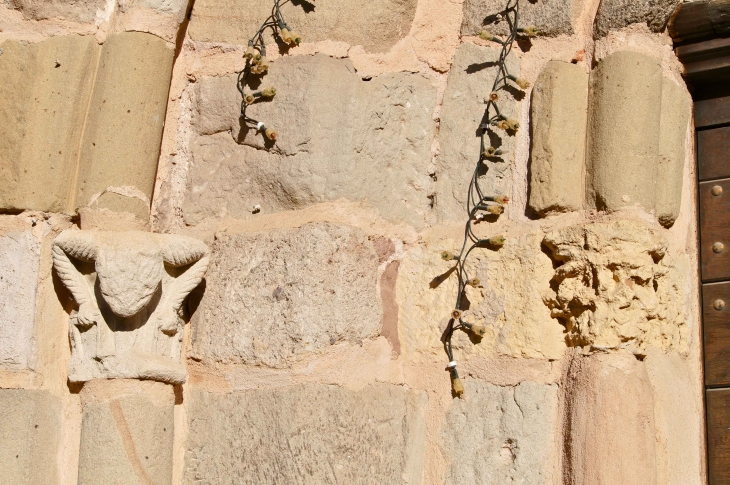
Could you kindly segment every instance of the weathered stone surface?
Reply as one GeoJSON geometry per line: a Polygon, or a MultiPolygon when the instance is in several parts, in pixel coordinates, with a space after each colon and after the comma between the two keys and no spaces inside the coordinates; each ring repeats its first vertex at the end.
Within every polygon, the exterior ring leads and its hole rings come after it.
{"type": "Polygon", "coordinates": [[[573,485],[593,484],[610,485],[658,485],[657,477],[654,410],[651,384],[644,364],[628,353],[595,355],[590,357],[578,357],[571,365],[567,392],[568,408],[566,439],[570,444],[566,458],[566,482],[573,485]]]}
{"type": "Polygon", "coordinates": [[[46,391],[19,389],[0,389],[0,407],[3,411],[3,418],[0,422],[0,466],[2,470],[1,483],[17,485],[59,484],[58,456],[62,426],[62,410],[59,400],[46,391]]]}
{"type": "Polygon", "coordinates": [[[0,236],[0,309],[0,368],[21,369],[28,368],[32,363],[36,294],[39,273],[40,245],[33,235],[27,232],[13,232],[0,236]]]}
{"type": "MultiPolygon", "coordinates": [[[[470,255],[467,270],[470,276],[481,279],[481,288],[466,287],[468,310],[464,312],[464,319],[469,323],[487,325],[487,333],[477,341],[469,334],[459,331],[454,334],[453,347],[460,356],[475,355],[489,356],[504,355],[519,357],[559,359],[565,350],[564,328],[551,316],[548,308],[538,303],[542,295],[549,291],[553,268],[550,258],[541,251],[542,233],[532,233],[509,239],[499,251],[476,249],[470,255]]],[[[460,243],[444,241],[429,242],[427,246],[417,246],[407,252],[399,268],[396,293],[399,310],[399,338],[403,356],[410,361],[431,360],[433,355],[443,356],[442,336],[454,307],[457,290],[457,277],[452,264],[440,259],[441,250],[454,251],[460,243]]],[[[481,224],[475,227],[483,235],[481,224]]]]}
{"type": "Polygon", "coordinates": [[[529,205],[532,210],[540,214],[578,210],[582,209],[585,202],[585,152],[588,94],[588,75],[581,66],[558,61],[550,61],[539,76],[532,91],[531,114],[531,171],[529,205]]]}
{"type": "MultiPolygon", "coordinates": [[[[463,43],[456,52],[449,76],[440,116],[441,121],[439,134],[440,152],[437,161],[435,207],[440,218],[446,220],[463,220],[466,215],[466,197],[471,176],[480,156],[479,128],[486,108],[484,101],[488,96],[497,73],[497,67],[491,64],[499,59],[499,49],[481,47],[471,43],[463,43]]],[[[485,162],[487,169],[480,177],[480,185],[487,195],[509,194],[509,183],[511,176],[510,162],[515,138],[496,128],[489,131],[493,147],[505,150],[502,162],[485,162]]],[[[500,111],[507,117],[515,117],[515,104],[512,95],[506,91],[500,91],[500,111]]],[[[510,55],[507,61],[509,72],[517,77],[520,73],[518,60],[510,55]]]]}
{"type": "Polygon", "coordinates": [[[603,37],[611,30],[619,29],[635,23],[646,23],[652,31],[659,32],[664,30],[671,14],[681,0],[652,0],[648,1],[622,0],[603,0],[600,4],[594,23],[594,35],[596,39],[603,37]]]}
{"type": "Polygon", "coordinates": [[[553,470],[557,452],[554,432],[557,422],[558,386],[524,382],[514,387],[501,387],[474,380],[466,380],[468,399],[455,401],[449,411],[442,431],[444,451],[451,463],[446,473],[445,484],[460,484],[502,485],[506,483],[518,483],[526,485],[542,485],[553,482],[553,470]]]}
{"type": "Polygon", "coordinates": [[[378,384],[354,391],[334,386],[308,384],[291,387],[220,395],[192,389],[187,392],[189,428],[183,484],[209,483],[266,484],[294,483],[305,485],[421,483],[425,446],[425,426],[423,416],[426,400],[425,392],[407,391],[404,387],[378,384]]]}
{"type": "Polygon", "coordinates": [[[382,313],[380,297],[376,289],[378,260],[372,244],[360,231],[350,227],[325,224],[308,224],[299,229],[276,230],[272,232],[230,236],[220,236],[214,247],[212,266],[206,279],[207,290],[192,322],[193,357],[208,362],[239,362],[283,368],[306,355],[320,352],[339,341],[356,342],[379,335],[382,323],[382,313]]]}
{"type": "Polygon", "coordinates": [[[183,209],[186,223],[195,225],[206,217],[228,215],[238,218],[251,218],[253,205],[260,205],[262,214],[305,207],[319,202],[344,198],[365,202],[376,208],[384,218],[421,227],[430,212],[431,179],[428,174],[434,125],[432,118],[436,100],[436,92],[430,81],[422,75],[399,73],[378,76],[367,82],[360,79],[349,61],[317,55],[286,58],[273,62],[264,82],[277,88],[277,94],[273,101],[256,103],[248,109],[248,116],[261,120],[280,134],[276,144],[266,151],[260,132],[242,128],[239,121],[240,99],[235,76],[204,78],[197,87],[196,130],[204,135],[194,140],[193,155],[183,209]],[[232,131],[233,137],[222,131],[232,131]]]}
{"type": "MultiPolygon", "coordinates": [[[[165,117],[173,60],[173,48],[160,38],[150,34],[138,32],[127,32],[109,36],[104,45],[100,60],[93,94],[91,98],[79,165],[78,193],[75,207],[85,206],[110,187],[132,188],[150,200],[153,190],[165,117]]],[[[130,212],[134,211],[137,203],[130,197],[130,212]]]]}
{"type": "MultiPolygon", "coordinates": [[[[78,485],[112,484],[117,485],[172,485],[172,475],[174,424],[174,395],[172,386],[160,383],[144,382],[136,383],[139,388],[137,392],[110,393],[107,399],[95,397],[89,400],[82,394],[83,409],[79,458],[78,485]]],[[[86,387],[81,393],[87,393],[86,387]]]]}
{"type": "Polygon", "coordinates": [[[97,378],[140,378],[180,384],[186,380],[185,366],[179,362],[183,324],[181,309],[184,299],[201,281],[209,263],[208,248],[200,241],[186,236],[154,234],[136,231],[114,232],[69,230],[62,233],[55,239],[52,250],[54,267],[61,280],[68,288],[79,308],[71,314],[70,335],[72,354],[69,366],[69,381],[82,382],[97,378]]]}
{"type": "MultiPolygon", "coordinates": [[[[573,11],[578,9],[583,3],[579,0],[565,0],[561,1],[543,0],[537,0],[520,3],[520,14],[519,25],[524,26],[533,25],[539,28],[540,35],[555,36],[562,34],[574,34],[572,22],[573,11]]],[[[508,29],[506,21],[497,22],[494,16],[504,10],[505,2],[498,0],[465,0],[461,30],[461,35],[478,35],[481,30],[485,29],[500,35],[506,34],[508,29]]]]}
{"type": "Polygon", "coordinates": [[[94,22],[97,18],[97,12],[102,12],[106,10],[108,2],[107,0],[8,0],[10,6],[22,11],[24,17],[29,19],[40,20],[55,18],[87,23],[94,22]]]}
{"type": "Polygon", "coordinates": [[[72,192],[86,107],[88,103],[100,48],[93,37],[59,36],[34,44],[7,41],[0,45],[3,53],[0,57],[0,97],[4,109],[0,109],[0,209],[30,209],[56,212],[69,211],[71,202],[69,198],[72,192]]]}
{"type": "Polygon", "coordinates": [[[552,310],[552,314],[564,324],[567,330],[567,339],[571,344],[596,349],[626,349],[641,355],[651,346],[667,349],[686,350],[688,333],[685,311],[685,277],[689,272],[689,265],[685,258],[666,257],[666,242],[662,235],[638,222],[623,220],[617,222],[568,227],[551,232],[545,236],[544,243],[560,265],[556,270],[550,286],[556,290],[544,294],[544,301],[552,310]]]}
{"type": "MultiPolygon", "coordinates": [[[[302,35],[305,42],[328,40],[346,42],[352,45],[362,45],[367,52],[386,52],[410,31],[416,8],[417,0],[371,0],[366,7],[356,0],[342,0],[334,2],[325,0],[318,3],[291,5],[282,6],[282,15],[293,30],[302,35]]],[[[271,3],[265,0],[256,0],[244,3],[234,0],[196,0],[189,29],[192,40],[243,45],[253,36],[265,18],[271,14],[271,3]]]]}

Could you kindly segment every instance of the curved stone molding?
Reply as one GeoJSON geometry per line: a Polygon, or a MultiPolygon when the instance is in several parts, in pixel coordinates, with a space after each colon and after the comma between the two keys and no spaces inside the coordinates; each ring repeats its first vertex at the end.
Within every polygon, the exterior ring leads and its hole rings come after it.
{"type": "Polygon", "coordinates": [[[71,292],[78,306],[71,316],[70,335],[72,354],[69,366],[69,381],[82,382],[97,378],[139,378],[179,384],[186,380],[185,367],[179,362],[183,322],[180,313],[183,300],[201,281],[209,262],[207,246],[197,239],[176,235],[164,235],[141,232],[63,231],[53,243],[53,263],[58,275],[71,292]]]}

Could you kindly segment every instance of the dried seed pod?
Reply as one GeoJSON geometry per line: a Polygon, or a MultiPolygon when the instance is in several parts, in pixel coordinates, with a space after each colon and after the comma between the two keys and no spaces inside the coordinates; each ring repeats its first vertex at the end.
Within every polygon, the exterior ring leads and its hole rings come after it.
{"type": "Polygon", "coordinates": [[[248,46],[244,54],[244,57],[250,60],[252,60],[257,54],[257,53],[256,49],[252,46],[248,46]]]}
{"type": "Polygon", "coordinates": [[[277,140],[278,135],[276,131],[272,129],[268,128],[267,127],[264,132],[265,137],[270,140],[275,141],[277,140]]]}
{"type": "Polygon", "coordinates": [[[462,315],[462,311],[457,309],[456,309],[451,312],[451,317],[456,320],[460,319],[462,315]]]}
{"type": "Polygon", "coordinates": [[[268,87],[262,90],[261,91],[261,96],[265,98],[271,98],[275,96],[276,94],[276,88],[274,87],[268,87]]]}
{"type": "Polygon", "coordinates": [[[292,42],[294,45],[298,45],[301,43],[302,39],[302,38],[300,35],[300,34],[294,32],[290,35],[292,35],[292,42]]]}
{"type": "Polygon", "coordinates": [[[470,331],[476,335],[482,337],[486,334],[487,330],[486,326],[480,325],[475,325],[471,326],[470,331]]]}
{"type": "Polygon", "coordinates": [[[514,81],[522,90],[529,88],[531,86],[530,82],[522,78],[515,78],[514,81]]]}
{"type": "Polygon", "coordinates": [[[258,63],[260,74],[265,74],[267,71],[269,66],[269,62],[266,57],[267,56],[262,56],[258,63]]]}
{"type": "Polygon", "coordinates": [[[496,123],[496,126],[501,129],[506,131],[506,130],[510,129],[510,125],[508,124],[506,120],[501,120],[496,123]]]}
{"type": "Polygon", "coordinates": [[[504,212],[504,208],[503,206],[498,204],[493,204],[495,205],[491,205],[487,206],[485,210],[490,213],[494,215],[499,215],[503,213],[504,212]]]}
{"type": "Polygon", "coordinates": [[[463,384],[459,378],[458,377],[453,379],[452,384],[453,393],[458,397],[462,396],[465,390],[463,384]]]}
{"type": "Polygon", "coordinates": [[[516,120],[512,119],[508,119],[506,120],[505,120],[510,130],[515,131],[519,130],[520,126],[519,122],[516,120]]]}
{"type": "Polygon", "coordinates": [[[466,283],[466,284],[475,288],[479,287],[481,283],[480,279],[478,278],[470,278],[466,283]]]}
{"type": "Polygon", "coordinates": [[[283,42],[290,44],[294,41],[293,40],[291,32],[286,28],[282,28],[280,32],[280,36],[283,42]]]}
{"type": "Polygon", "coordinates": [[[506,238],[502,235],[498,235],[492,237],[488,239],[488,243],[493,246],[503,246],[506,240],[506,238]]]}

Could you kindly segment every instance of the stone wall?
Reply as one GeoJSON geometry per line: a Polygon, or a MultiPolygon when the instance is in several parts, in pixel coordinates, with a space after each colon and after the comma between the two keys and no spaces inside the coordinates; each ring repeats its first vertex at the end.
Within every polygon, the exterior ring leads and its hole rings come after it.
{"type": "Polygon", "coordinates": [[[505,34],[501,0],[296,0],[281,9],[304,42],[292,48],[267,37],[270,68],[259,87],[276,86],[276,97],[250,105],[248,113],[279,132],[275,144],[241,121],[237,74],[243,67],[247,41],[271,9],[272,0],[5,0],[0,2],[0,304],[0,406],[10,414],[0,425],[0,483],[43,484],[363,484],[698,485],[705,482],[702,387],[691,102],[664,26],[677,0],[644,3],[619,0],[521,0],[521,22],[539,28],[538,37],[518,41],[507,60],[510,71],[533,84],[525,91],[505,91],[499,106],[523,128],[500,142],[505,155],[476,171],[482,188],[511,198],[503,214],[473,224],[479,238],[503,233],[505,245],[474,250],[467,268],[481,283],[467,287],[465,321],[487,327],[483,337],[457,331],[452,346],[466,390],[461,398],[453,396],[442,339],[456,298],[457,274],[440,252],[460,250],[466,218],[467,189],[480,153],[478,129],[496,71],[497,46],[478,37],[482,29],[505,34]]]}

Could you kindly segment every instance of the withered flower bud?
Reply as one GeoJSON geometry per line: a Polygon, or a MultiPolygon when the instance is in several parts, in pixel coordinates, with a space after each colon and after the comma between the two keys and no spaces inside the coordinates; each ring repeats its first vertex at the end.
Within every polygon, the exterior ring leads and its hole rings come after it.
{"type": "Polygon", "coordinates": [[[243,98],[244,102],[248,105],[252,104],[255,100],[255,96],[253,94],[249,93],[250,94],[245,94],[243,98]]]}
{"type": "Polygon", "coordinates": [[[471,278],[465,283],[475,288],[479,287],[479,286],[481,283],[480,279],[476,278],[471,278]]]}
{"type": "Polygon", "coordinates": [[[506,239],[503,235],[498,235],[492,237],[488,239],[489,244],[493,245],[494,246],[501,246],[505,243],[506,239]]]}
{"type": "Polygon", "coordinates": [[[275,96],[276,94],[276,88],[274,87],[270,87],[263,89],[261,92],[261,96],[265,98],[271,98],[275,96]]]}
{"type": "Polygon", "coordinates": [[[457,319],[461,318],[462,314],[462,311],[457,309],[456,309],[451,312],[451,316],[453,319],[457,319]]]}
{"type": "Polygon", "coordinates": [[[264,132],[265,137],[270,140],[272,141],[276,141],[278,136],[277,132],[273,129],[267,128],[264,132]]]}
{"type": "Polygon", "coordinates": [[[509,197],[505,195],[499,195],[494,197],[494,201],[500,204],[505,204],[509,202],[509,197]]]}

